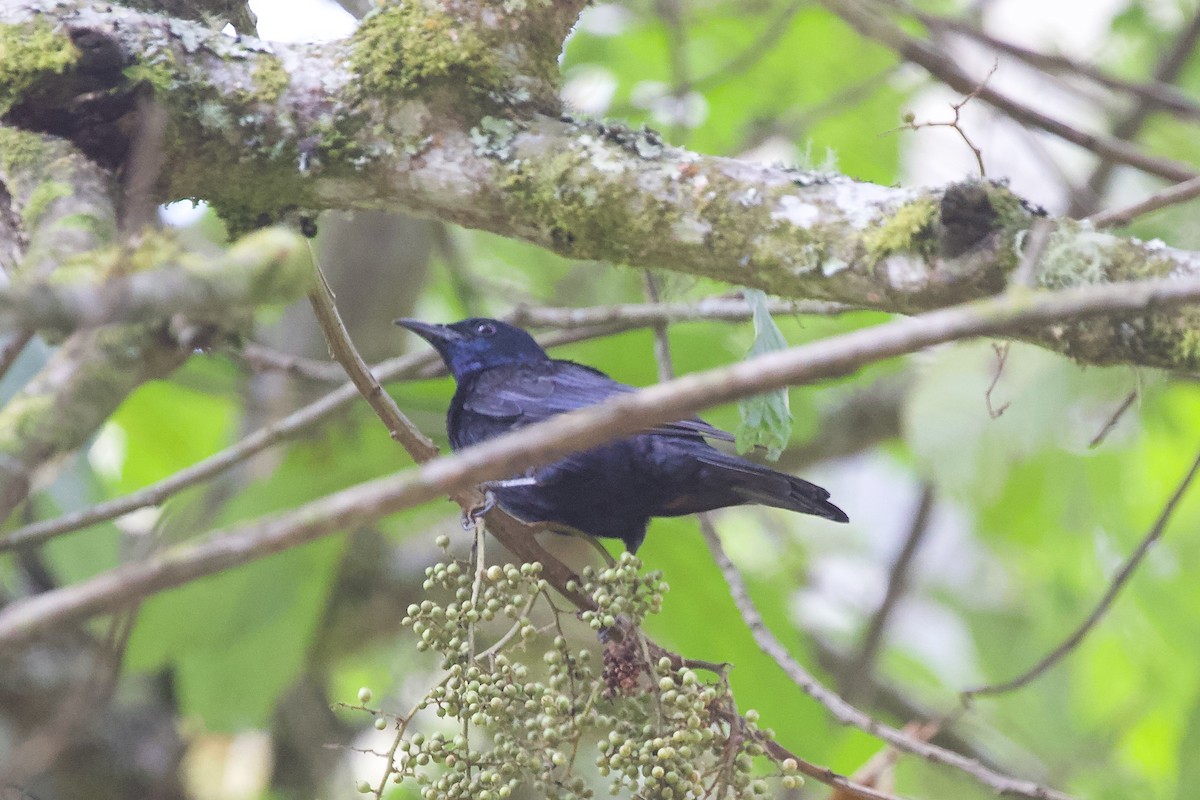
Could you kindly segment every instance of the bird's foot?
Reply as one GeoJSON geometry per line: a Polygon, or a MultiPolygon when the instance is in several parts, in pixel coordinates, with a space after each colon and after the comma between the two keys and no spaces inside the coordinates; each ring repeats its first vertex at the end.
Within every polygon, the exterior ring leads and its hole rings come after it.
{"type": "Polygon", "coordinates": [[[474,529],[482,518],[496,506],[496,499],[494,494],[490,489],[485,491],[483,503],[479,506],[463,511],[461,518],[461,525],[464,530],[470,530],[474,529]]]}

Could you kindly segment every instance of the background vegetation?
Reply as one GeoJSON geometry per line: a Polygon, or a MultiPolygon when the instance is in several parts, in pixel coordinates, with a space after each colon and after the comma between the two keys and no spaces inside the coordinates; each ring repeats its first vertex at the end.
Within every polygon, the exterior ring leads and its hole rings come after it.
{"type": "MultiPolygon", "coordinates": [[[[941,347],[789,392],[793,424],[779,463],[828,488],[852,519],[847,527],[756,507],[720,512],[714,522],[769,626],[797,659],[870,713],[897,725],[948,716],[940,742],[1011,772],[1092,800],[1200,798],[1200,553],[1200,503],[1188,496],[1109,612],[1066,657],[1027,686],[960,707],[960,691],[1020,675],[1061,642],[1092,611],[1122,563],[1151,529],[1200,448],[1200,396],[1192,377],[1124,366],[1086,368],[1029,344],[975,341],[941,347]]],[[[364,751],[387,746],[364,713],[329,707],[371,686],[374,706],[400,713],[437,679],[437,658],[414,651],[414,633],[398,624],[439,554],[434,538],[449,534],[452,553],[465,558],[471,543],[454,506],[437,501],[145,599],[130,614],[110,711],[77,723],[110,738],[159,742],[181,768],[147,767],[140,791],[217,798],[352,796],[357,779],[378,780],[383,763],[364,751]]],[[[578,112],[652,128],[697,152],[821,167],[883,185],[937,184],[979,174],[982,168],[1052,214],[1084,215],[1135,201],[1163,184],[1006,117],[976,99],[962,106],[958,130],[947,126],[962,95],[855,31],[825,5],[801,0],[631,2],[589,6],[561,57],[564,97],[578,112]]],[[[529,244],[440,223],[363,212],[351,220],[324,215],[318,247],[354,341],[369,361],[423,346],[389,324],[398,315],[434,320],[647,302],[691,303],[717,295],[738,297],[739,287],[673,273],[567,260],[529,244]]],[[[1200,59],[1192,58],[1198,9],[1188,0],[1063,4],[995,1],[882,3],[958,63],[989,85],[1085,130],[1114,130],[1157,155],[1198,163],[1194,118],[1137,105],[1139,95],[1094,82],[1072,66],[1043,71],[953,30],[960,24],[1141,86],[1171,85],[1191,99],[1200,91],[1200,59]],[[1165,55],[1181,51],[1180,68],[1163,75],[1165,55]]],[[[246,341],[219,345],[131,394],[87,446],[38,487],[9,528],[132,492],[160,481],[323,394],[342,380],[302,359],[326,359],[325,346],[305,304],[259,315],[246,341]]],[[[409,463],[365,403],[357,402],[255,457],[154,507],[0,559],[0,590],[10,598],[76,582],[157,549],[390,473],[409,463]]],[[[655,641],[688,657],[733,664],[728,677],[741,710],[757,709],[782,743],[806,759],[852,775],[883,749],[878,738],[837,724],[756,647],[693,518],[655,521],[639,557],[670,584],[661,612],[645,624],[655,641]]],[[[636,326],[553,349],[639,387],[658,381],[663,366],[654,328],[636,326]]],[[[756,340],[750,320],[678,321],[665,330],[674,372],[683,374],[740,360],[756,340]]],[[[39,798],[136,795],[65,734],[59,757],[9,791],[39,798]]],[[[904,756],[881,785],[910,798],[983,798],[992,792],[963,774],[904,756]]],[[[443,414],[454,387],[445,377],[391,382],[388,390],[417,426],[445,449],[443,414]]],[[[884,313],[777,314],[773,318],[792,346],[880,322],[884,313]]],[[[68,640],[46,640],[20,657],[49,659],[40,678],[64,699],[89,669],[68,640]]],[[[1137,218],[1126,233],[1200,249],[1194,206],[1178,206],[1137,218]]],[[[8,399],[41,367],[56,343],[35,338],[0,383],[8,399]]],[[[210,210],[197,217],[171,211],[186,237],[223,241],[222,225],[210,210]]],[[[585,544],[549,537],[544,544],[576,567],[596,560],[585,544]]],[[[738,409],[730,405],[704,414],[718,427],[738,428],[738,409]]],[[[0,728],[0,758],[21,743],[9,728],[0,728]]],[[[8,685],[0,700],[16,710],[28,696],[8,685]]],[[[812,782],[789,796],[823,796],[829,790],[812,782]]]]}

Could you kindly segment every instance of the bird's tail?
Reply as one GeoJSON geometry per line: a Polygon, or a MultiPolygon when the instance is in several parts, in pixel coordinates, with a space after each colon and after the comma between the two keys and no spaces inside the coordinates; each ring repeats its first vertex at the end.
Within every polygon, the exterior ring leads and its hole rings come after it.
{"type": "Polygon", "coordinates": [[[791,510],[821,517],[837,522],[848,523],[848,517],[844,511],[828,500],[830,493],[821,487],[797,477],[770,470],[773,480],[769,482],[735,485],[735,491],[750,502],[791,510]],[[786,481],[787,486],[786,493],[777,491],[776,486],[779,479],[786,481]]]}
{"type": "Polygon", "coordinates": [[[701,459],[711,466],[719,467],[728,479],[730,489],[747,503],[755,503],[805,513],[838,522],[848,522],[848,516],[840,508],[829,501],[830,493],[823,488],[798,477],[790,475],[714,450],[712,455],[707,454],[701,459]]]}

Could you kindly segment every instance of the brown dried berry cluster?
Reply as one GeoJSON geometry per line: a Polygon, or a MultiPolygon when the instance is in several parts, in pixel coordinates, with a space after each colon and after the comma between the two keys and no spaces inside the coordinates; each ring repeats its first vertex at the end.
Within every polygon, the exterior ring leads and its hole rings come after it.
{"type": "Polygon", "coordinates": [[[639,647],[636,638],[632,636],[626,636],[619,640],[610,641],[606,644],[603,656],[604,670],[603,676],[606,686],[604,696],[608,699],[618,696],[630,696],[645,690],[640,685],[641,676],[648,673],[645,658],[639,647]]]}

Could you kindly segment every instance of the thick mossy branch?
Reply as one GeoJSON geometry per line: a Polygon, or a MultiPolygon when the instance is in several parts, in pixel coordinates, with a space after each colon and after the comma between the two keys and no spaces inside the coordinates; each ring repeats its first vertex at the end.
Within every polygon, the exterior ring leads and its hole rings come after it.
{"type": "MultiPolygon", "coordinates": [[[[1037,340],[1049,344],[1080,361],[1099,364],[1134,363],[1194,370],[1200,367],[1200,307],[1186,306],[1169,313],[1118,316],[1059,325],[1037,335],[1037,340]]],[[[1038,266],[1037,285],[1047,288],[1062,288],[1076,285],[1190,276],[1200,273],[1200,259],[1194,254],[1182,254],[1158,242],[1142,242],[1095,231],[1085,223],[1062,221],[1050,237],[1038,266]]]]}
{"type": "MultiPolygon", "coordinates": [[[[708,157],[669,146],[652,133],[552,115],[557,50],[536,27],[531,3],[480,4],[439,1],[386,3],[348,40],[326,46],[265,45],[248,37],[235,40],[191,23],[68,0],[26,0],[0,8],[0,22],[27,31],[56,19],[55,34],[90,43],[89,52],[116,51],[125,65],[107,85],[114,99],[151,91],[168,113],[164,168],[155,200],[198,197],[211,201],[237,228],[260,224],[291,208],[384,208],[429,216],[533,242],[571,257],[661,267],[762,289],[788,298],[818,298],[909,314],[995,293],[1004,289],[1021,258],[1024,235],[1038,213],[1000,184],[978,181],[920,190],[883,187],[828,175],[708,157]]],[[[1024,334],[1086,362],[1120,362],[1193,370],[1200,367],[1200,331],[1191,312],[1161,312],[1142,317],[1024,334]]],[[[1200,269],[1198,255],[1061,223],[1037,273],[1045,285],[1071,285],[1149,275],[1195,275],[1200,269]]],[[[49,65],[13,107],[11,124],[33,125],[42,101],[69,110],[61,95],[76,84],[49,65]]],[[[556,31],[572,4],[553,3],[556,31]]],[[[40,199],[58,201],[51,186],[40,199]]]]}
{"type": "Polygon", "coordinates": [[[84,444],[129,394],[146,381],[167,376],[185,360],[199,341],[179,342],[166,318],[177,314],[186,317],[191,331],[236,325],[255,305],[286,301],[304,294],[312,275],[307,247],[299,235],[273,228],[250,235],[218,257],[189,256],[163,234],[147,234],[135,251],[114,248],[89,251],[74,264],[59,268],[48,278],[18,280],[0,291],[0,316],[7,325],[68,330],[84,325],[94,326],[70,336],[36,377],[0,411],[0,518],[6,518],[27,493],[39,472],[84,444]],[[102,324],[117,319],[148,321],[110,325],[102,324]]]}
{"type": "Polygon", "coordinates": [[[117,322],[152,322],[180,314],[190,322],[232,328],[258,306],[287,303],[305,295],[313,276],[308,248],[301,235],[274,227],[248,235],[218,256],[182,251],[170,233],[147,233],[134,250],[118,247],[88,253],[58,270],[49,280],[21,281],[0,288],[0,325],[61,332],[117,322]]]}
{"type": "Polygon", "coordinates": [[[219,256],[188,256],[163,234],[146,234],[135,250],[114,247],[116,183],[110,174],[61,139],[0,126],[0,194],[6,219],[20,219],[19,234],[3,252],[17,260],[3,265],[13,281],[1,289],[5,328],[70,330],[82,325],[98,325],[68,338],[35,378],[0,411],[0,518],[6,518],[27,494],[37,475],[64,455],[82,447],[127,395],[147,380],[166,376],[185,360],[198,341],[178,343],[166,320],[175,313],[188,317],[188,323],[233,324],[255,306],[302,296],[312,278],[307,246],[297,234],[273,229],[255,233],[219,256]],[[147,320],[142,324],[102,325],[113,320],[147,320]]]}
{"type": "Polygon", "coordinates": [[[116,216],[113,204],[116,186],[113,176],[79,153],[69,142],[44,135],[0,126],[0,183],[11,205],[10,211],[20,220],[22,232],[19,263],[5,264],[0,250],[0,265],[13,278],[43,279],[67,259],[110,243],[116,231],[116,216]]]}
{"type": "Polygon", "coordinates": [[[233,228],[238,231],[270,221],[288,210],[312,205],[305,173],[308,164],[340,164],[345,150],[339,149],[337,158],[325,158],[324,138],[345,139],[332,129],[327,111],[334,101],[323,92],[305,106],[312,116],[299,125],[284,100],[294,71],[303,71],[307,56],[299,47],[288,53],[294,63],[286,64],[265,45],[250,38],[235,39],[197,23],[160,17],[124,7],[28,2],[0,8],[0,30],[15,40],[49,29],[61,52],[79,54],[74,62],[12,61],[0,46],[0,86],[13,86],[3,118],[9,125],[72,139],[87,157],[110,169],[122,166],[131,152],[130,132],[136,130],[138,104],[151,97],[167,111],[167,125],[160,146],[166,164],[153,187],[156,200],[203,197],[225,212],[233,228]],[[239,179],[253,173],[254,180],[239,179]]]}
{"type": "Polygon", "coordinates": [[[0,411],[0,519],[6,518],[27,494],[38,470],[60,456],[80,448],[133,390],[146,381],[168,375],[188,357],[188,350],[177,345],[162,326],[125,325],[98,328],[73,335],[59,348],[38,375],[0,411]]]}
{"type": "MultiPolygon", "coordinates": [[[[1020,260],[1026,231],[1041,214],[999,183],[971,181],[939,189],[903,190],[856,182],[839,176],[780,169],[717,158],[704,158],[663,144],[650,133],[555,121],[542,121],[524,127],[484,125],[472,132],[472,151],[494,162],[495,202],[506,204],[510,223],[534,225],[515,232],[568,256],[659,266],[763,288],[788,297],[816,297],[907,314],[1002,291],[1020,260]]],[[[1062,222],[1040,269],[1045,286],[1193,274],[1200,268],[1200,259],[1194,254],[1095,231],[1082,224],[1062,222]]]]}

